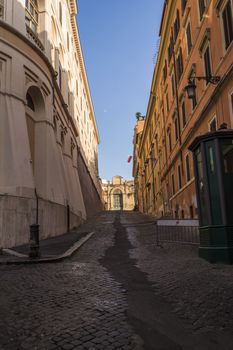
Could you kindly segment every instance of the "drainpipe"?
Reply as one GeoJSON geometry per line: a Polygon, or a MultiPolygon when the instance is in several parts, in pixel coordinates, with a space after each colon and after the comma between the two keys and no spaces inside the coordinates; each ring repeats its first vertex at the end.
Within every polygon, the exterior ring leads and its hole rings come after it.
{"type": "Polygon", "coordinates": [[[70,232],[70,207],[68,203],[67,206],[67,232],[70,232]]]}
{"type": "Polygon", "coordinates": [[[36,223],[38,226],[39,222],[39,199],[36,188],[35,187],[35,191],[36,203],[36,223]]]}

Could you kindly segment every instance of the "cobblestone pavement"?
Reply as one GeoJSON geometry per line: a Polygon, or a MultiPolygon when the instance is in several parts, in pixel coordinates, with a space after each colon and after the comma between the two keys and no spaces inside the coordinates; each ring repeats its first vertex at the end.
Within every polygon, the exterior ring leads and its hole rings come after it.
{"type": "Polygon", "coordinates": [[[147,219],[138,213],[124,213],[118,214],[114,213],[102,213],[86,224],[84,229],[88,231],[95,230],[95,235],[69,260],[61,263],[38,265],[0,266],[0,350],[22,350],[77,349],[102,350],[121,349],[125,350],[160,349],[168,350],[185,349],[206,349],[232,349],[233,339],[231,328],[233,324],[232,270],[232,266],[211,265],[197,258],[194,249],[172,247],[156,248],[151,226],[129,227],[131,222],[135,224],[147,219]]]}
{"type": "Polygon", "coordinates": [[[136,222],[141,223],[145,220],[145,216],[131,212],[131,215],[121,214],[121,223],[126,227],[128,238],[133,247],[130,251],[130,257],[136,261],[136,265],[139,269],[147,274],[148,278],[153,284],[154,292],[156,296],[162,296],[163,300],[170,306],[170,310],[182,320],[186,328],[194,335],[200,335],[200,339],[207,338],[212,342],[213,348],[222,349],[233,349],[233,282],[233,265],[211,264],[204,260],[198,257],[198,248],[194,246],[167,243],[162,245],[161,247],[156,244],[155,234],[153,226],[137,225],[136,222]],[[135,226],[131,225],[132,221],[135,226]]]}
{"type": "MultiPolygon", "coordinates": [[[[105,214],[95,220],[96,233],[94,238],[68,262],[54,264],[22,266],[5,266],[0,268],[1,281],[0,290],[0,349],[8,350],[36,349],[40,350],[51,349],[119,349],[134,349],[136,345],[134,332],[131,326],[127,323],[125,311],[127,307],[124,291],[119,283],[115,281],[106,270],[98,263],[98,259],[102,257],[106,249],[113,244],[114,231],[112,223],[114,217],[110,213],[105,220],[105,214]]],[[[88,230],[94,223],[90,223],[87,227],[88,230]]]]}

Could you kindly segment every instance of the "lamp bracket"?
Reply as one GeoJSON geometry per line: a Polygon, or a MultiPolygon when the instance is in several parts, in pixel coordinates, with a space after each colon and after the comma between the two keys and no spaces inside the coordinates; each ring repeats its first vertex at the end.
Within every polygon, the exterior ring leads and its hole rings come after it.
{"type": "Polygon", "coordinates": [[[195,84],[195,79],[200,80],[204,80],[212,84],[217,85],[219,82],[221,78],[220,76],[214,76],[210,75],[212,76],[191,76],[189,79],[189,83],[193,84],[194,82],[195,84]]]}

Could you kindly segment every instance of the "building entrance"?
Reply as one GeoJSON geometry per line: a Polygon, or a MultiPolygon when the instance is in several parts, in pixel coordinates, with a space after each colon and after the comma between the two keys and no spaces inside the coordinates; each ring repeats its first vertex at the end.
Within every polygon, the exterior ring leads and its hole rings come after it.
{"type": "Polygon", "coordinates": [[[113,204],[114,210],[122,210],[123,208],[123,195],[121,191],[119,190],[115,190],[113,194],[113,204]]]}

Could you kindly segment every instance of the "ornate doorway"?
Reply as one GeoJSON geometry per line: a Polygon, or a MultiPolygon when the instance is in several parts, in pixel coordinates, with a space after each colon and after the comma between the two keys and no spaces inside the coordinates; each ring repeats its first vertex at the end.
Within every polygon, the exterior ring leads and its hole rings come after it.
{"type": "Polygon", "coordinates": [[[118,189],[114,191],[113,196],[113,210],[122,210],[123,208],[123,195],[121,191],[121,190],[118,189]]]}

